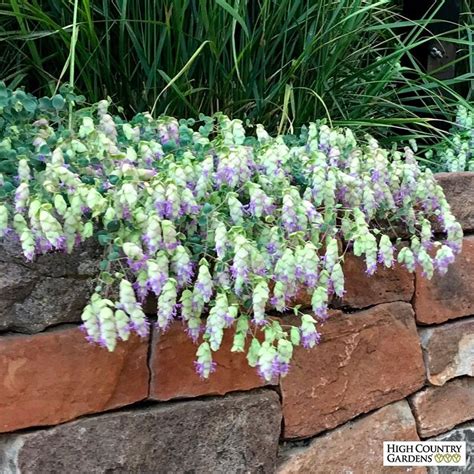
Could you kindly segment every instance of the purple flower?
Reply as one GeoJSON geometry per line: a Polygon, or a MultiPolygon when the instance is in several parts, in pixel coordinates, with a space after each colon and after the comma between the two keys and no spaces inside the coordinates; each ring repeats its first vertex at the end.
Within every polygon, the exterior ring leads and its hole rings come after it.
{"type": "Polygon", "coordinates": [[[235,185],[236,175],[236,170],[234,167],[226,165],[220,163],[216,175],[216,185],[221,186],[224,184],[231,186],[235,185]]]}
{"type": "Polygon", "coordinates": [[[278,249],[277,244],[273,242],[269,242],[266,246],[267,251],[272,255],[276,253],[278,249]]]}
{"type": "Polygon", "coordinates": [[[162,272],[155,275],[154,275],[150,278],[147,281],[147,286],[158,297],[161,292],[163,286],[168,278],[168,276],[162,272]]]}
{"type": "Polygon", "coordinates": [[[180,287],[184,286],[191,282],[194,274],[193,262],[189,261],[185,264],[181,265],[182,264],[176,265],[176,276],[178,283],[180,287]]]}
{"type": "Polygon", "coordinates": [[[307,348],[307,349],[312,347],[315,345],[320,343],[321,339],[321,335],[319,332],[315,331],[316,332],[302,333],[301,338],[303,347],[307,348]]]}
{"type": "Polygon", "coordinates": [[[303,267],[301,264],[297,264],[295,267],[295,274],[296,278],[300,280],[304,278],[305,274],[305,272],[303,267]]]}
{"type": "Polygon", "coordinates": [[[340,151],[339,149],[335,147],[331,147],[328,154],[329,160],[331,166],[337,166],[340,156],[340,151]]]}
{"type": "Polygon", "coordinates": [[[248,268],[244,267],[240,267],[239,262],[234,261],[230,269],[232,277],[235,279],[239,277],[243,278],[246,281],[248,281],[249,272],[248,268]]]}
{"type": "Polygon", "coordinates": [[[135,331],[140,337],[144,338],[148,336],[149,334],[149,327],[150,325],[146,318],[144,318],[143,321],[139,322],[140,323],[134,322],[130,322],[129,326],[131,330],[135,331]]]}
{"type": "Polygon", "coordinates": [[[100,336],[98,343],[98,345],[105,348],[106,346],[107,348],[107,343],[103,336],[100,336]]]}
{"type": "Polygon", "coordinates": [[[449,265],[454,262],[455,258],[453,251],[450,247],[446,245],[441,248],[437,253],[435,260],[435,265],[441,275],[446,274],[449,265]]]}
{"type": "Polygon", "coordinates": [[[318,274],[315,272],[310,271],[306,271],[304,277],[305,283],[308,287],[313,288],[315,287],[318,281],[318,274]]]}
{"type": "Polygon", "coordinates": [[[212,286],[209,285],[201,282],[197,282],[194,287],[202,296],[205,301],[209,301],[211,299],[212,295],[212,286]]]}
{"type": "Polygon", "coordinates": [[[289,370],[289,364],[283,361],[277,353],[271,361],[271,365],[267,364],[257,364],[257,370],[260,377],[264,380],[274,379],[279,376],[283,376],[287,374],[289,370]]]}
{"type": "Polygon", "coordinates": [[[173,320],[176,316],[177,305],[172,305],[168,307],[162,308],[158,303],[158,321],[155,325],[162,331],[166,331],[173,320]],[[160,324],[160,320],[162,321],[160,324]]]}
{"type": "Polygon", "coordinates": [[[122,215],[123,219],[128,220],[132,219],[131,218],[131,213],[127,206],[124,206],[122,210],[122,215]]]}
{"type": "Polygon", "coordinates": [[[34,259],[34,255],[35,255],[33,251],[28,251],[24,252],[24,254],[25,257],[28,262],[32,262],[34,259]]]}
{"type": "Polygon", "coordinates": [[[282,222],[283,226],[288,234],[301,230],[301,226],[299,225],[295,209],[293,203],[291,199],[284,199],[282,209],[282,222]]]}
{"type": "Polygon", "coordinates": [[[328,317],[328,310],[327,305],[323,305],[325,306],[320,306],[315,309],[315,314],[318,318],[322,320],[326,320],[328,317]]]}
{"type": "Polygon", "coordinates": [[[165,219],[170,218],[173,212],[173,207],[172,203],[167,200],[158,200],[156,201],[155,202],[155,208],[160,218],[165,219]]]}
{"type": "Polygon", "coordinates": [[[127,263],[130,268],[135,272],[137,272],[144,268],[146,264],[148,257],[146,256],[145,255],[142,259],[135,261],[133,259],[127,258],[127,263]]]}
{"type": "Polygon", "coordinates": [[[91,336],[89,335],[88,334],[85,338],[88,343],[95,345],[96,343],[95,339],[91,336]]]}
{"type": "Polygon", "coordinates": [[[377,266],[376,263],[372,263],[367,266],[365,273],[369,276],[371,276],[375,274],[377,266]]]}
{"type": "Polygon", "coordinates": [[[285,376],[288,372],[290,367],[288,363],[281,360],[281,359],[278,355],[273,359],[272,364],[272,371],[275,377],[276,376],[280,375],[285,376]]]}
{"type": "MultiPolygon", "coordinates": [[[[278,305],[279,305],[283,302],[278,297],[272,296],[269,301],[272,306],[275,307],[278,305]]],[[[285,306],[278,309],[280,312],[284,312],[288,310],[288,306],[286,306],[286,300],[285,302],[285,306]]]]}
{"type": "Polygon", "coordinates": [[[140,282],[136,281],[137,282],[133,283],[133,287],[135,290],[139,300],[142,302],[143,302],[148,294],[148,290],[146,286],[143,286],[140,282]]]}
{"type": "Polygon", "coordinates": [[[336,195],[337,199],[344,202],[345,200],[346,195],[348,192],[348,187],[344,185],[343,185],[339,187],[336,193],[336,195]]]}
{"type": "Polygon", "coordinates": [[[185,332],[186,330],[186,332],[193,342],[193,343],[197,343],[199,336],[202,330],[202,328],[201,326],[197,327],[191,327],[187,326],[185,332]]]}
{"type": "Polygon", "coordinates": [[[373,182],[377,182],[381,178],[380,171],[376,169],[373,169],[371,173],[371,181],[373,182]]]}
{"type": "Polygon", "coordinates": [[[303,203],[306,213],[306,215],[309,221],[312,222],[318,215],[319,214],[316,209],[312,203],[308,201],[304,201],[303,203]]]}
{"type": "Polygon", "coordinates": [[[256,325],[257,326],[264,326],[268,323],[267,322],[264,318],[263,320],[258,320],[254,318],[252,318],[252,323],[256,325]]]}
{"type": "Polygon", "coordinates": [[[46,239],[42,237],[40,237],[36,239],[35,244],[35,252],[39,254],[42,253],[46,253],[52,250],[53,248],[52,244],[46,239]]]}
{"type": "Polygon", "coordinates": [[[195,369],[200,378],[205,380],[207,373],[213,373],[216,369],[216,363],[213,361],[199,362],[195,361],[194,363],[195,365],[195,369]]]}
{"type": "Polygon", "coordinates": [[[326,153],[330,152],[329,151],[329,147],[330,148],[328,144],[325,144],[321,143],[318,145],[318,149],[323,152],[326,153]]]}
{"type": "Polygon", "coordinates": [[[409,196],[410,192],[410,190],[405,187],[401,187],[394,195],[394,199],[397,205],[400,205],[407,196],[409,196]]]}

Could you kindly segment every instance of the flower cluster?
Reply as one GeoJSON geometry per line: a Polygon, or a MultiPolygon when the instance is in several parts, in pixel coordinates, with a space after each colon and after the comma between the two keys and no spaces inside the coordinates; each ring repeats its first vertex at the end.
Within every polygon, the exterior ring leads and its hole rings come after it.
{"type": "MultiPolygon", "coordinates": [[[[194,122],[140,114],[129,123],[109,114],[106,100],[97,104],[95,116],[77,113],[75,130],[61,131],[60,126],[42,118],[28,125],[32,140],[17,163],[16,188],[0,200],[0,237],[11,231],[17,235],[27,259],[52,250],[69,251],[94,235],[105,250],[96,291],[83,312],[84,328],[90,340],[114,350],[117,339],[126,340],[133,331],[145,338],[150,328],[141,306],[149,293],[157,298],[156,325],[163,332],[177,319],[198,345],[196,369],[205,378],[216,368],[211,355],[220,348],[225,331],[233,328],[233,352],[246,352],[249,363],[268,381],[288,372],[294,346],[314,347],[322,338],[316,326],[327,318],[330,299],[344,295],[343,257],[348,249],[365,260],[368,274],[372,275],[380,264],[391,268],[396,260],[412,272],[419,267],[428,278],[437,270],[443,274],[461,248],[462,232],[430,170],[421,171],[411,149],[388,151],[368,136],[359,144],[349,129],[331,129],[323,124],[310,124],[298,140],[287,141],[284,136],[272,137],[259,125],[254,136],[248,136],[241,122],[218,114],[197,131],[194,122]],[[313,315],[304,313],[292,303],[302,287],[311,297],[313,315]],[[446,234],[444,242],[433,242],[432,231],[434,224],[446,234]],[[269,314],[293,308],[295,315],[279,318],[269,314]],[[393,228],[404,229],[404,240],[393,235],[393,228]]],[[[20,144],[3,140],[0,147],[20,148],[20,144]]]]}

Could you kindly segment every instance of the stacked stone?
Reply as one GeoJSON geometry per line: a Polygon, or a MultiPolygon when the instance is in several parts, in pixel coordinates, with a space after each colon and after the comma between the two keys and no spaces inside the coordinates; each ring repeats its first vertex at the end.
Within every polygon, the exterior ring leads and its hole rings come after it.
{"type": "MultiPolygon", "coordinates": [[[[73,256],[45,255],[33,264],[25,264],[11,241],[0,246],[0,474],[139,472],[150,473],[188,472],[373,473],[385,472],[382,463],[382,441],[432,439],[469,441],[467,473],[474,464],[474,338],[474,173],[440,175],[440,181],[466,233],[463,252],[446,276],[429,281],[398,268],[391,270],[380,269],[373,277],[366,276],[363,261],[348,255],[345,261],[346,295],[335,303],[331,316],[321,328],[323,342],[313,350],[297,349],[289,375],[266,385],[247,364],[244,354],[230,354],[231,334],[225,336],[222,349],[214,356],[218,368],[208,381],[199,380],[194,371],[195,346],[177,321],[165,334],[152,333],[149,339],[132,338],[111,353],[87,343],[77,326],[81,309],[89,295],[98,265],[97,250],[92,246],[79,250],[73,256]]],[[[427,472],[426,468],[386,468],[393,472],[427,472]]],[[[300,292],[299,304],[309,304],[304,291],[300,292]]]]}

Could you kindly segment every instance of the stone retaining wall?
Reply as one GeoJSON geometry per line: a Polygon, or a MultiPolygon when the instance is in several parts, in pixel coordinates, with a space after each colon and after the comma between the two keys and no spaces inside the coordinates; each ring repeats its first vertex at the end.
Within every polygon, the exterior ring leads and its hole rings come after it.
{"type": "MultiPolygon", "coordinates": [[[[92,288],[91,278],[97,270],[96,249],[86,246],[67,259],[60,255],[44,255],[33,264],[26,264],[11,241],[0,243],[0,454],[0,474],[87,473],[336,473],[385,473],[382,463],[383,440],[467,440],[469,462],[464,471],[474,470],[474,248],[474,173],[438,175],[452,206],[465,231],[463,252],[446,276],[429,281],[398,268],[367,277],[359,259],[348,257],[345,263],[347,292],[342,301],[335,301],[331,317],[322,328],[323,342],[313,350],[297,349],[289,376],[265,385],[241,354],[230,354],[231,337],[227,334],[221,351],[216,354],[217,372],[206,382],[196,376],[193,365],[195,348],[176,322],[165,335],[152,334],[148,340],[133,337],[128,343],[121,343],[113,354],[87,343],[78,327],[81,309],[92,288]]],[[[427,472],[427,468],[386,468],[388,472],[427,472]]],[[[451,471],[441,468],[429,468],[432,473],[451,471]]]]}

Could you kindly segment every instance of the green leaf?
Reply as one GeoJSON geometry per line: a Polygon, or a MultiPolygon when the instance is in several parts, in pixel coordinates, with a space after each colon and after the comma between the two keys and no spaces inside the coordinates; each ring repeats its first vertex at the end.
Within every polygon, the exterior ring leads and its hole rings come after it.
{"type": "Polygon", "coordinates": [[[110,285],[114,283],[115,279],[109,272],[103,271],[100,275],[99,277],[102,282],[106,284],[110,285]]]}
{"type": "Polygon", "coordinates": [[[53,95],[51,102],[53,107],[58,111],[60,111],[64,109],[66,103],[65,100],[62,95],[58,94],[57,93],[54,97],[53,95]]]}
{"type": "Polygon", "coordinates": [[[6,194],[10,194],[11,193],[16,189],[12,182],[8,180],[6,180],[1,188],[5,191],[6,194]]]}
{"type": "Polygon", "coordinates": [[[82,182],[89,185],[93,185],[95,182],[93,177],[85,175],[82,175],[80,178],[82,182]]]}
{"type": "Polygon", "coordinates": [[[99,231],[97,234],[97,239],[100,245],[105,246],[109,244],[111,240],[111,238],[109,234],[107,232],[103,231],[99,231]]]}
{"type": "Polygon", "coordinates": [[[204,214],[208,214],[212,212],[214,208],[213,207],[211,204],[207,203],[203,206],[202,210],[204,214]]]}
{"type": "Polygon", "coordinates": [[[44,98],[40,98],[38,102],[39,108],[39,109],[43,111],[47,111],[49,110],[53,107],[52,104],[51,99],[47,97],[42,97],[44,98]]]}
{"type": "Polygon", "coordinates": [[[219,5],[230,14],[233,18],[242,28],[242,29],[247,37],[249,37],[249,31],[246,24],[244,20],[237,10],[230,5],[224,0],[216,0],[216,3],[219,5]]]}
{"type": "Polygon", "coordinates": [[[82,167],[87,167],[89,164],[89,160],[86,158],[82,157],[77,160],[77,164],[82,167]]]}
{"type": "Polygon", "coordinates": [[[35,99],[31,97],[27,97],[21,101],[26,111],[30,113],[30,114],[34,114],[36,110],[37,106],[37,103],[35,99]]]}
{"type": "Polygon", "coordinates": [[[0,173],[9,174],[11,175],[16,174],[17,169],[16,164],[14,161],[10,160],[2,160],[4,161],[0,161],[0,173]]]}
{"type": "Polygon", "coordinates": [[[114,221],[109,222],[106,227],[108,232],[117,232],[120,228],[120,221],[116,220],[112,220],[114,221]]]}
{"type": "Polygon", "coordinates": [[[112,251],[108,256],[108,260],[110,261],[114,261],[119,259],[120,257],[120,253],[116,251],[112,251]]]}

